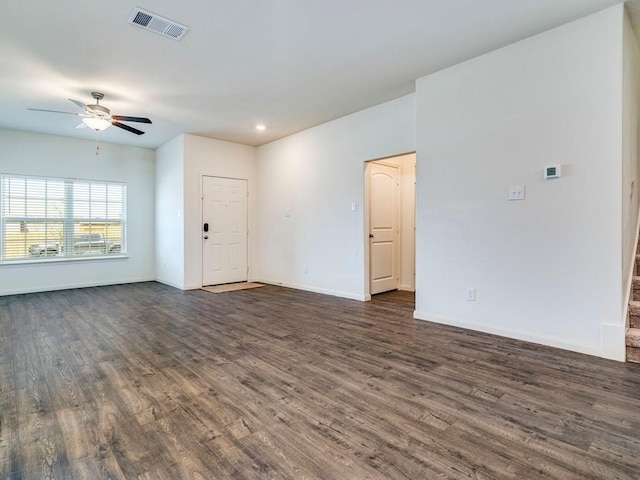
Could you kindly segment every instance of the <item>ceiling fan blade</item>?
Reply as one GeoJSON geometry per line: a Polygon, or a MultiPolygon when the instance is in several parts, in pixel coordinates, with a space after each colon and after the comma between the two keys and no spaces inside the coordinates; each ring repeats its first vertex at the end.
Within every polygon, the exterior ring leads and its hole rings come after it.
{"type": "Polygon", "coordinates": [[[119,121],[112,121],[112,125],[123,129],[135,134],[140,135],[146,133],[142,131],[129,126],[118,122],[119,121]]]}
{"type": "Polygon", "coordinates": [[[76,127],[73,127],[77,129],[88,128],[86,124],[83,122],[79,123],[76,127]]]}
{"type": "Polygon", "coordinates": [[[113,115],[112,118],[119,121],[136,122],[150,124],[152,123],[150,119],[143,117],[122,116],[118,115],[113,115]]]}
{"type": "Polygon", "coordinates": [[[72,99],[68,99],[72,102],[84,110],[86,110],[87,106],[83,103],[79,101],[72,99]]]}
{"type": "Polygon", "coordinates": [[[72,115],[79,116],[82,114],[77,113],[60,111],[43,109],[29,108],[28,109],[28,110],[35,111],[47,112],[52,113],[70,114],[72,115]]]}

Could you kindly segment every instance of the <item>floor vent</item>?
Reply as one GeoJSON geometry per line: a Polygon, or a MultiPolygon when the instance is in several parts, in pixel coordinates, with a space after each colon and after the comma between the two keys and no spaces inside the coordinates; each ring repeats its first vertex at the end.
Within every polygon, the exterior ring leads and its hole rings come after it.
{"type": "Polygon", "coordinates": [[[173,39],[179,40],[185,35],[188,30],[188,27],[136,7],[133,11],[129,19],[128,23],[135,25],[173,39]]]}

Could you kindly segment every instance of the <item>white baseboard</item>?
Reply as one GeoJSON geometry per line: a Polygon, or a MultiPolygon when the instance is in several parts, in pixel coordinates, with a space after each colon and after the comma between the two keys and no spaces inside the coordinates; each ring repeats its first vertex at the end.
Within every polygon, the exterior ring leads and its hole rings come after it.
{"type": "Polygon", "coordinates": [[[492,334],[510,338],[553,347],[571,351],[614,360],[619,360],[619,355],[609,356],[611,352],[605,352],[603,348],[561,341],[555,338],[530,333],[518,330],[501,328],[490,325],[470,322],[458,319],[447,318],[432,314],[428,312],[414,311],[414,318],[420,320],[428,321],[441,324],[463,328],[480,332],[492,334]]]}
{"type": "Polygon", "coordinates": [[[35,293],[83,288],[85,288],[125,284],[146,282],[155,281],[155,278],[151,277],[140,277],[142,278],[121,279],[98,282],[83,282],[54,285],[46,285],[10,290],[5,290],[0,292],[0,296],[15,295],[22,294],[35,293]]]}
{"type": "Polygon", "coordinates": [[[307,285],[285,282],[281,282],[268,279],[258,278],[253,281],[272,285],[317,293],[360,301],[367,301],[367,296],[363,294],[359,294],[315,287],[307,285]]]}
{"type": "Polygon", "coordinates": [[[185,290],[184,289],[183,285],[164,279],[158,278],[156,278],[155,281],[181,290],[185,290]]]}

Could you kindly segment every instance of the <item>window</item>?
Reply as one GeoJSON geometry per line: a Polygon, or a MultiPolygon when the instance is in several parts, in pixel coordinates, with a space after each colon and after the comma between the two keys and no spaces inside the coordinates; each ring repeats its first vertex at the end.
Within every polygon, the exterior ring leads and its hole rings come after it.
{"type": "Polygon", "coordinates": [[[0,240],[1,246],[0,261],[4,263],[19,260],[61,259],[117,255],[125,252],[126,226],[126,185],[120,183],[10,175],[2,175],[0,179],[0,240]]]}

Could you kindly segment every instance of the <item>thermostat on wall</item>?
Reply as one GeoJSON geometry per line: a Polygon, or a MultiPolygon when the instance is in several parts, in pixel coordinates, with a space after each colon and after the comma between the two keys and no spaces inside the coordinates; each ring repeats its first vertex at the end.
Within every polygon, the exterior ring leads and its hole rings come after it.
{"type": "Polygon", "coordinates": [[[558,178],[561,176],[561,165],[553,165],[545,167],[544,176],[545,179],[549,179],[558,178]]]}

